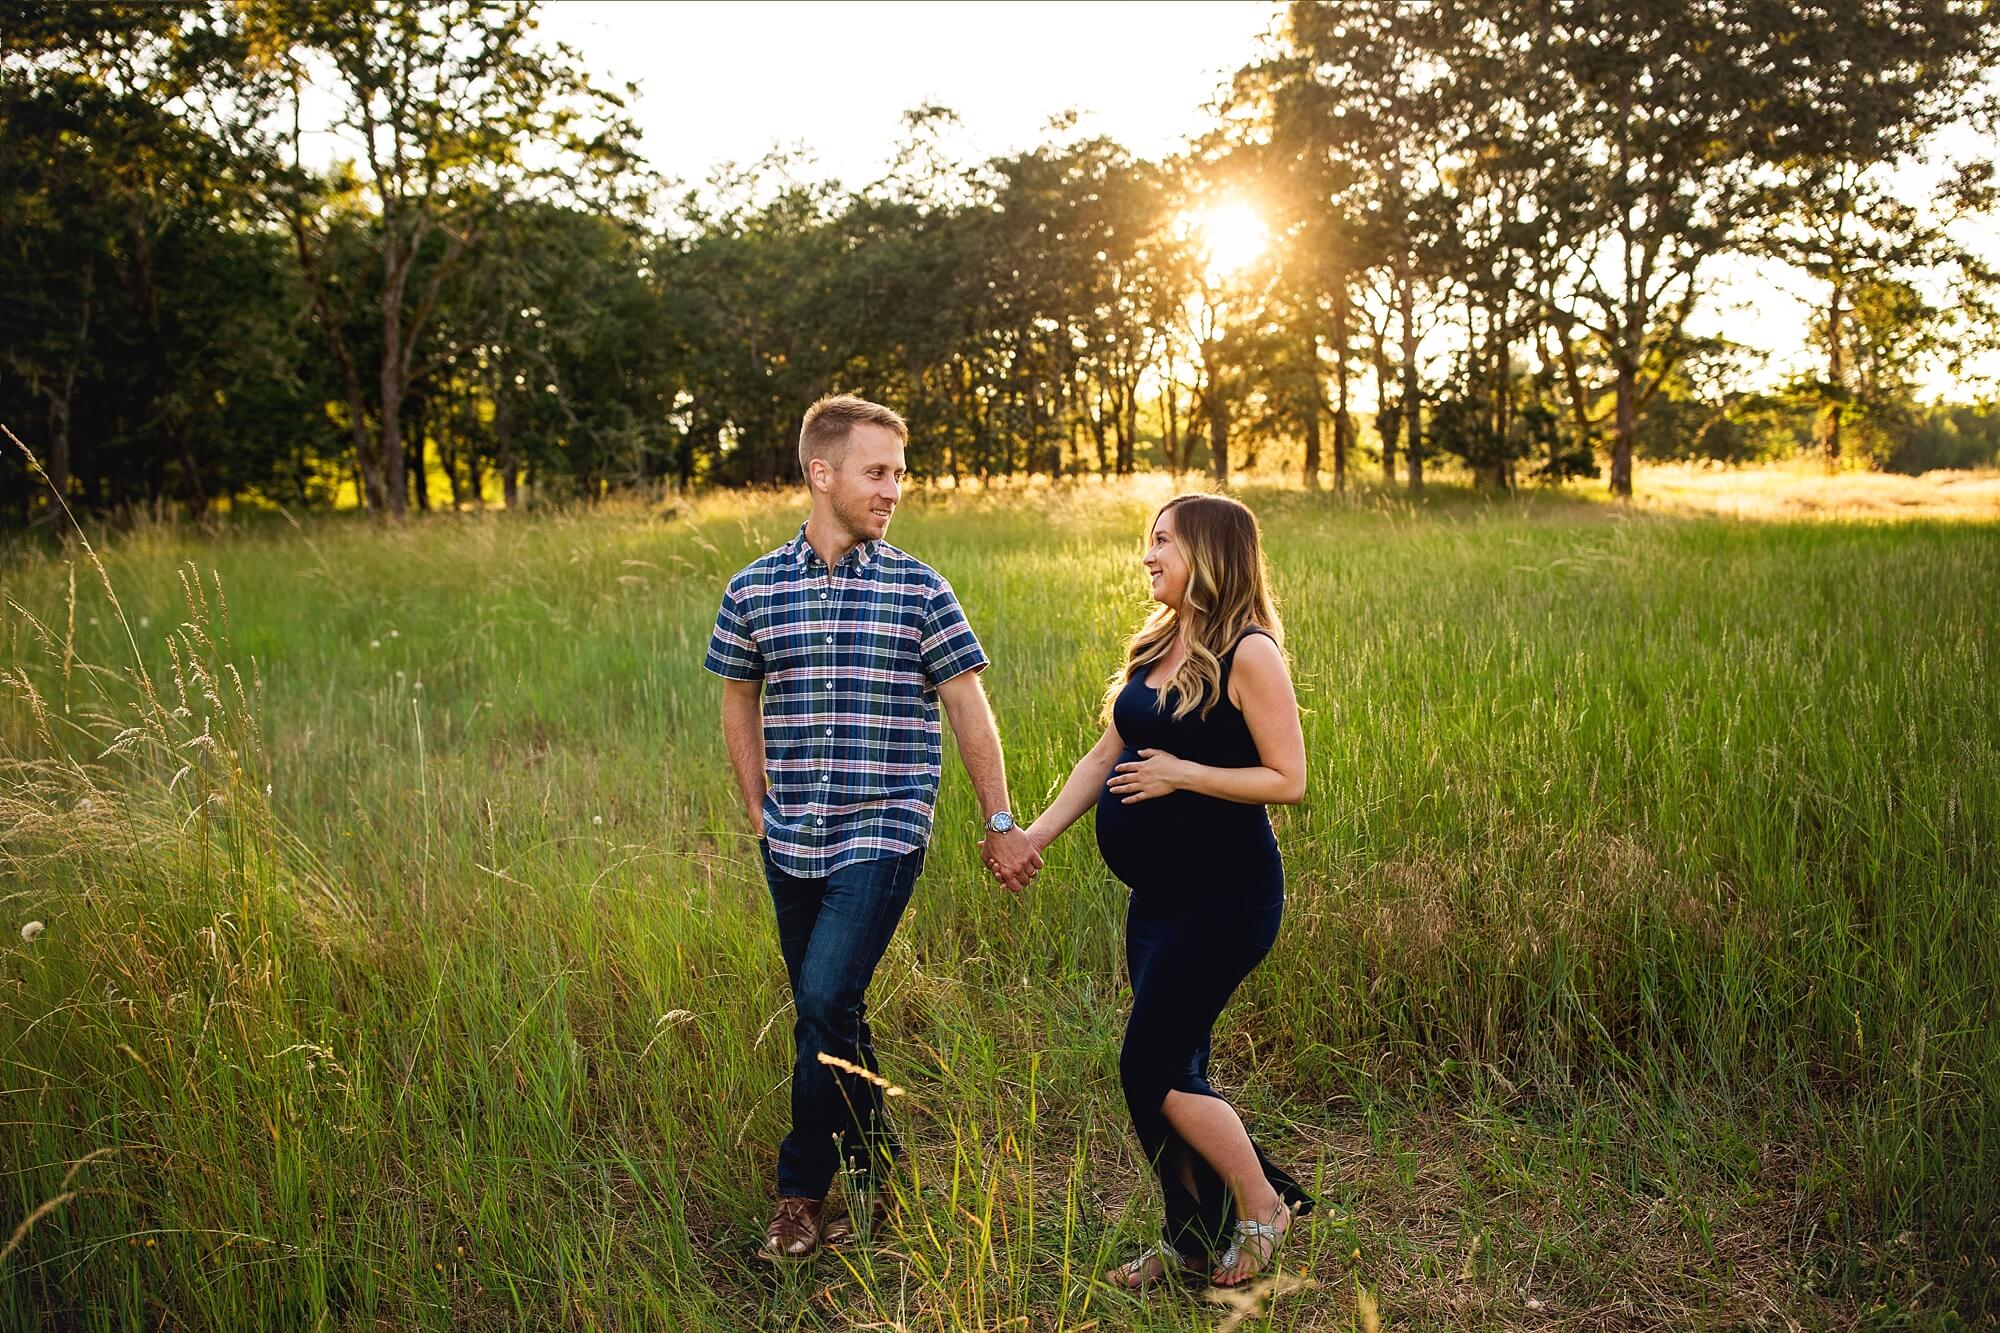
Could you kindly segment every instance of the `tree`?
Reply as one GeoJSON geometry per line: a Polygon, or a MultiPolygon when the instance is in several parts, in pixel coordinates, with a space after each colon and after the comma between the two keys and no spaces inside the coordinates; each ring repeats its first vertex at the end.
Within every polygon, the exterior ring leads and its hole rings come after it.
{"type": "Polygon", "coordinates": [[[1950,276],[1962,302],[1976,302],[1993,281],[1978,258],[1954,238],[1955,223],[1992,209],[1995,198],[1993,163],[1980,157],[1943,170],[1930,198],[1912,197],[1911,184],[1927,170],[1925,153],[1939,131],[1955,123],[1993,130],[2000,92],[1986,77],[2000,51],[2000,34],[1986,6],[1943,0],[1908,0],[1894,5],[1860,5],[1796,28],[1782,72],[1786,121],[1774,141],[1761,229],[1748,241],[1750,252],[1776,259],[1805,273],[1822,291],[1813,331],[1825,361],[1814,440],[1830,463],[1841,458],[1843,421],[1853,402],[1852,317],[1863,289],[1885,291],[1925,274],[1950,276]]]}
{"type": "Polygon", "coordinates": [[[21,6],[0,50],[8,76],[0,88],[1,243],[10,259],[4,302],[8,366],[46,406],[45,465],[59,494],[76,481],[89,502],[116,504],[173,490],[197,516],[214,495],[270,482],[283,455],[310,426],[291,361],[290,290],[271,266],[268,239],[243,227],[231,187],[237,166],[215,131],[241,52],[228,30],[207,6],[21,6]]]}
{"type": "Polygon", "coordinates": [[[251,51],[257,52],[237,128],[240,149],[258,163],[251,182],[271,215],[288,228],[327,348],[340,369],[356,457],[369,505],[396,518],[407,505],[404,410],[412,386],[435,369],[425,348],[442,286],[485,241],[501,208],[518,196],[609,200],[631,162],[632,127],[618,98],[594,86],[569,48],[535,42],[535,7],[462,0],[405,0],[359,8],[323,0],[277,0],[240,11],[251,51]],[[349,337],[347,302],[323,223],[326,190],[303,158],[309,87],[336,98],[334,124],[358,152],[356,185],[373,211],[368,258],[375,271],[379,345],[370,375],[349,337]],[[430,249],[422,282],[411,280],[430,249]]]}

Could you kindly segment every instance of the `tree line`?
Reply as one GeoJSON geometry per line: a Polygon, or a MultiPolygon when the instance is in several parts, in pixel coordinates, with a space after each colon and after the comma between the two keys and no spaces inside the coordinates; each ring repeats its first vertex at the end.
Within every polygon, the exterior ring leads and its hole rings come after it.
{"type": "Polygon", "coordinates": [[[1059,117],[1036,148],[970,163],[953,153],[953,113],[920,106],[881,179],[845,187],[780,154],[691,184],[659,181],[640,158],[630,99],[538,32],[536,6],[467,0],[138,4],[14,2],[0,33],[0,417],[35,454],[0,459],[0,513],[32,524],[63,494],[74,508],[354,501],[383,514],[657,485],[768,483],[788,478],[802,408],[833,388],[897,403],[911,419],[913,469],[949,478],[1277,469],[1340,488],[1367,469],[1416,490],[1430,461],[1452,457],[1488,486],[1598,474],[1629,495],[1635,458],[1751,458],[1804,451],[1909,469],[1992,461],[2000,419],[1988,404],[1920,405],[1918,378],[1994,346],[1993,273],[1961,237],[1994,203],[1993,162],[1943,156],[1945,131],[1993,132],[1997,25],[1991,0],[1819,5],[1760,0],[1360,0],[1283,6],[1186,151],[1152,162],[1059,117]],[[1744,341],[1694,330],[1751,262],[1811,293],[1815,372],[1770,385],[1744,341]],[[315,121],[330,109],[338,132],[330,155],[315,121]]]}

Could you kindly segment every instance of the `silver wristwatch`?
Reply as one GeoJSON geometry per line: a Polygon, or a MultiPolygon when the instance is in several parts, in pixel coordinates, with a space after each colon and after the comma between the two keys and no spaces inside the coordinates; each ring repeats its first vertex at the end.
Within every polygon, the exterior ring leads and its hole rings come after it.
{"type": "Polygon", "coordinates": [[[995,813],[986,820],[985,828],[988,832],[997,833],[1004,833],[1013,829],[1016,825],[1010,812],[1004,810],[995,813]]]}

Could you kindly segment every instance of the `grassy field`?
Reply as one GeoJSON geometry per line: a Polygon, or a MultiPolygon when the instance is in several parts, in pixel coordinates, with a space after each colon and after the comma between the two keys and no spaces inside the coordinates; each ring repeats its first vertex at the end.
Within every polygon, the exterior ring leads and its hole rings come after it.
{"type": "MultiPolygon", "coordinates": [[[[2000,523],[1736,520],[1553,498],[1494,506],[1442,490],[1426,503],[1255,490],[1288,620],[1312,766],[1307,804],[1275,814],[1291,880],[1284,932],[1217,1034],[1217,1082],[1324,1201],[1255,1312],[1176,1292],[1137,1300],[1092,1279],[1151,1235],[1157,1215],[1117,1095],[1123,896],[1080,826],[1022,900],[993,889],[977,862],[971,791],[949,757],[935,846],[872,1005],[916,1173],[916,1195],[889,1236],[780,1273],[754,1261],[785,1104],[789,1012],[756,856],[733,800],[702,648],[723,579],[797,525],[799,496],[717,497],[666,509],[437,518],[389,533],[349,520],[99,537],[115,605],[87,554],[16,548],[1,567],[0,941],[0,1323],[8,1327],[330,1328],[421,1327],[1066,1329],[1395,1328],[1981,1327],[2000,1319],[2000,523]]],[[[1154,491],[1084,488],[910,500],[891,536],[951,577],[985,643],[1018,811],[1037,811],[1090,740],[1101,685],[1142,606],[1136,547],[1154,491]]]]}

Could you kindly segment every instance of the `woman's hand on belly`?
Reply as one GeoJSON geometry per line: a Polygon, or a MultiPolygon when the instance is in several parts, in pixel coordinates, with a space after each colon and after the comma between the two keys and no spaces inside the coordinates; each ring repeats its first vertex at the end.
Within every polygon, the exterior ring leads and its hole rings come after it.
{"type": "Polygon", "coordinates": [[[1137,750],[1138,759],[1117,763],[1107,784],[1107,789],[1125,804],[1157,798],[1185,788],[1193,765],[1161,750],[1147,748],[1137,750]]]}

